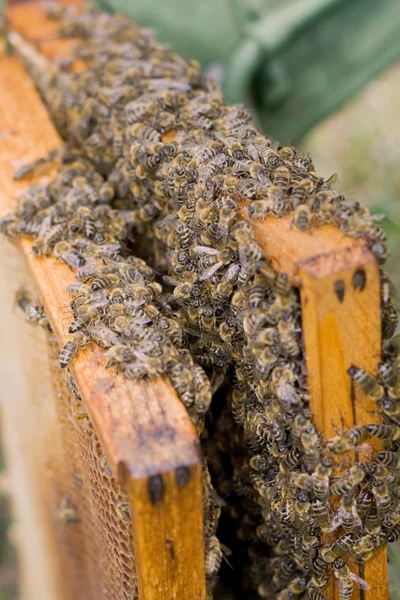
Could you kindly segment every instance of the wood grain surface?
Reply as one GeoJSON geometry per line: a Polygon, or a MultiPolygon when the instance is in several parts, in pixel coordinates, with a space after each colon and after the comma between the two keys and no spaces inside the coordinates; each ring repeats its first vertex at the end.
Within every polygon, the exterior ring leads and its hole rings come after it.
{"type": "MultiPolygon", "coordinates": [[[[133,520],[135,524],[140,524],[140,533],[135,534],[135,539],[143,535],[143,542],[135,552],[137,562],[161,581],[166,577],[164,554],[171,551],[164,545],[157,546],[159,554],[147,554],[142,561],[139,555],[156,530],[162,531],[166,523],[174,520],[169,526],[188,537],[183,548],[190,548],[190,552],[181,552],[169,580],[173,579],[177,597],[188,600],[193,597],[187,584],[188,572],[196,580],[197,598],[205,598],[204,561],[201,502],[190,503],[186,498],[189,493],[201,499],[201,483],[195,468],[188,488],[182,489],[174,477],[177,469],[190,469],[200,464],[199,444],[195,430],[183,406],[169,382],[161,378],[147,383],[129,381],[105,368],[106,356],[98,349],[93,348],[82,352],[72,366],[72,371],[111,466],[120,483],[130,488],[134,502],[131,507],[133,512],[140,510],[141,517],[133,520]],[[165,476],[170,471],[172,475],[165,494],[165,502],[155,512],[148,496],[135,493],[136,482],[140,487],[148,478],[165,476]],[[187,503],[197,513],[187,515],[184,510],[187,503]],[[180,505],[173,510],[175,501],[180,505]]],[[[12,175],[21,163],[38,158],[61,143],[43,105],[28,76],[15,58],[1,56],[0,61],[0,178],[0,214],[4,215],[14,207],[16,197],[27,187],[27,183],[15,182],[12,175]]],[[[64,344],[72,316],[69,311],[69,298],[65,288],[74,280],[74,273],[64,264],[52,257],[38,258],[31,252],[32,241],[23,237],[18,243],[60,346],[64,344]]],[[[138,573],[142,583],[141,597],[156,598],[146,595],[147,575],[138,573]]]]}
{"type": "MultiPolygon", "coordinates": [[[[274,267],[279,271],[287,274],[291,282],[300,289],[305,350],[311,395],[311,405],[317,422],[323,434],[327,437],[335,434],[335,428],[373,422],[377,419],[372,402],[352,386],[346,370],[353,364],[374,373],[380,359],[381,337],[380,314],[380,293],[378,271],[375,261],[362,241],[348,238],[334,226],[328,225],[309,232],[301,232],[291,224],[291,217],[279,219],[269,217],[264,223],[251,221],[259,242],[274,267]],[[361,269],[365,275],[365,284],[362,290],[354,283],[354,274],[361,269]]],[[[353,598],[363,600],[385,600],[388,596],[387,561],[386,550],[382,549],[365,565],[357,572],[370,583],[370,591],[355,591],[353,598]]],[[[9,21],[18,32],[32,39],[23,18],[16,18],[14,13],[9,13],[9,21]]],[[[62,40],[62,50],[57,40],[44,40],[56,54],[68,51],[68,44],[62,40]]],[[[337,586],[331,586],[327,594],[329,600],[337,599],[337,586]]],[[[145,497],[145,492],[137,487],[133,498],[145,497]]],[[[244,206],[241,216],[247,220],[247,213],[244,206]]],[[[36,35],[35,44],[40,43],[36,35]]],[[[172,130],[170,137],[175,137],[172,130]]]]}

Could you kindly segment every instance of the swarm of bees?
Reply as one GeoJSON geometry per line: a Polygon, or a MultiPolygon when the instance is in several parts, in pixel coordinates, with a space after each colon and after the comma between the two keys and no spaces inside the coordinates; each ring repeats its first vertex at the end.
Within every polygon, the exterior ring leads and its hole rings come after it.
{"type": "MultiPolygon", "coordinates": [[[[380,266],[388,254],[385,235],[366,208],[331,189],[332,181],[318,177],[310,157],[300,155],[293,147],[283,147],[254,129],[249,112],[241,106],[224,106],[219,86],[202,76],[198,63],[184,60],[154,41],[149,31],[137,28],[124,16],[110,16],[89,8],[79,15],[64,14],[61,33],[83,39],[74,47],[74,57],[87,63],[88,69],[74,73],[72,61],[63,61],[45,71],[29,60],[27,64],[66,144],[59,173],[49,185],[32,187],[19,202],[16,212],[2,221],[2,229],[8,236],[34,235],[36,254],[54,254],[77,271],[77,282],[70,286],[72,315],[71,336],[61,352],[60,367],[67,367],[82,347],[94,341],[106,351],[108,364],[134,379],[167,374],[201,433],[215,392],[225,391],[225,403],[209,445],[211,455],[231,464],[230,474],[219,471],[213,474],[217,492],[226,499],[225,509],[236,521],[237,537],[247,549],[248,564],[243,569],[243,584],[266,598],[323,600],[330,576],[336,581],[341,600],[349,600],[356,585],[366,589],[369,585],[351,570],[353,562],[364,563],[381,545],[400,539],[400,400],[400,363],[392,339],[398,322],[390,282],[381,270],[383,358],[376,377],[354,365],[347,375],[375,402],[382,421],[341,431],[331,440],[324,439],[312,421],[302,344],[299,296],[284,273],[275,272],[255,239],[250,221],[290,216],[293,227],[305,232],[330,222],[349,236],[364,239],[380,266]],[[343,472],[340,459],[376,438],[382,441],[382,449],[368,463],[358,459],[343,472]],[[240,211],[246,210],[250,222],[241,220],[240,211]]],[[[214,581],[225,554],[215,534],[223,504],[204,470],[206,558],[209,579],[214,581]]],[[[32,166],[16,174],[21,178],[32,166]]]]}

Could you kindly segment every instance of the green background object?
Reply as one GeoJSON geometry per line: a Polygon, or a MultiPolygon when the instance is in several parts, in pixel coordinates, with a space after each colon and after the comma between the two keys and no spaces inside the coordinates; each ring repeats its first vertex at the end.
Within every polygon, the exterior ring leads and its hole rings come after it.
{"type": "Polygon", "coordinates": [[[198,59],[211,72],[222,72],[227,102],[249,102],[255,109],[259,122],[266,132],[284,142],[296,142],[316,123],[334,111],[354,94],[370,79],[400,57],[400,0],[293,0],[96,0],[101,7],[131,15],[139,25],[154,27],[159,39],[184,56],[198,59]]]}

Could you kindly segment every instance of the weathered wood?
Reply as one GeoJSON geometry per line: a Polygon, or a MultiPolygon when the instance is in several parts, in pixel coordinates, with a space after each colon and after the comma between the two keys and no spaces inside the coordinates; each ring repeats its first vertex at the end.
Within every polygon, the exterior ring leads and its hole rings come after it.
{"type": "MultiPolygon", "coordinates": [[[[375,373],[380,357],[381,341],[379,276],[375,261],[363,241],[350,239],[336,228],[328,225],[309,232],[301,232],[291,225],[291,217],[281,219],[269,218],[263,223],[252,221],[257,238],[272,264],[279,271],[288,274],[290,281],[300,289],[305,350],[311,395],[311,406],[317,423],[325,437],[335,436],[335,428],[348,427],[354,424],[366,424],[377,420],[373,412],[375,405],[352,385],[346,370],[353,364],[375,373]],[[363,288],[354,278],[354,274],[362,270],[366,276],[363,288]]],[[[385,549],[381,549],[358,573],[370,583],[370,591],[357,591],[353,597],[368,600],[374,595],[374,600],[384,600],[388,599],[387,558],[385,549]]],[[[67,49],[67,43],[58,46],[59,41],[50,41],[52,51],[59,55],[67,49]]],[[[331,586],[328,592],[329,600],[337,599],[337,586],[331,586]]],[[[18,29],[11,14],[10,21],[21,34],[25,35],[26,25],[22,22],[18,29]]],[[[139,498],[142,492],[136,487],[139,498]]],[[[245,208],[242,217],[247,218],[245,208]]]]}
{"type": "MultiPolygon", "coordinates": [[[[363,368],[374,374],[380,361],[381,347],[380,284],[377,263],[364,242],[346,237],[337,229],[332,226],[325,226],[305,234],[291,225],[291,217],[280,219],[269,217],[263,223],[251,221],[258,241],[273,265],[281,272],[287,273],[292,283],[300,289],[302,320],[306,361],[314,419],[323,435],[328,438],[333,436],[344,427],[348,428],[355,424],[365,425],[376,421],[376,404],[352,384],[347,369],[353,365],[363,368]]],[[[366,565],[351,567],[370,584],[370,591],[361,591],[355,586],[353,598],[365,600],[386,600],[388,596],[387,551],[382,547],[366,565]]],[[[327,591],[328,600],[338,599],[337,587],[333,582],[327,591]]],[[[379,446],[378,439],[370,443],[376,450],[379,446]]]]}
{"type": "MultiPolygon", "coordinates": [[[[198,475],[200,460],[198,438],[184,408],[169,382],[160,378],[150,383],[128,381],[105,368],[105,356],[98,350],[86,350],[79,355],[72,368],[74,376],[111,466],[119,481],[130,488],[132,499],[132,512],[140,510],[141,519],[134,518],[135,539],[151,540],[155,530],[162,533],[170,520],[171,534],[180,533],[176,548],[192,546],[190,552],[180,552],[172,574],[166,577],[165,565],[170,565],[163,555],[171,551],[166,543],[153,545],[153,553],[141,559],[142,544],[135,551],[139,568],[145,569],[144,575],[139,573],[142,594],[146,594],[147,585],[153,586],[145,574],[151,571],[154,579],[174,581],[177,597],[188,600],[193,597],[187,584],[189,572],[196,582],[197,598],[205,598],[204,556],[203,549],[201,483],[198,475]],[[155,510],[149,498],[135,492],[136,485],[141,486],[153,477],[167,476],[168,471],[171,475],[165,494],[165,502],[155,510]],[[181,486],[174,476],[177,469],[193,469],[190,486],[181,486]],[[183,510],[189,504],[193,513],[189,517],[183,510]],[[188,495],[189,490],[195,500],[190,506],[188,495]],[[135,528],[140,521],[140,534],[135,528]],[[151,567],[146,563],[151,559],[151,567]],[[181,535],[188,539],[181,540],[181,535]]],[[[2,57],[0,61],[0,129],[3,133],[0,140],[0,210],[3,215],[12,209],[15,198],[28,184],[13,182],[12,176],[19,163],[38,158],[59,145],[60,141],[33,85],[19,63],[14,58],[2,57]]],[[[31,251],[32,242],[26,238],[18,242],[60,345],[64,344],[71,317],[68,310],[69,300],[66,287],[74,278],[73,272],[64,264],[53,258],[36,258],[31,251]]]]}
{"type": "Polygon", "coordinates": [[[203,599],[204,567],[196,563],[196,558],[202,551],[202,544],[198,538],[192,538],[187,532],[198,527],[197,516],[201,510],[201,494],[199,493],[202,469],[198,466],[188,467],[181,467],[172,472],[137,481],[129,487],[129,494],[134,516],[134,545],[137,552],[138,586],[140,597],[146,600],[172,599],[180,600],[182,593],[179,579],[185,574],[186,582],[185,599],[198,600],[203,599]],[[161,557],[157,570],[154,569],[154,556],[161,557]],[[152,511],[144,509],[150,501],[152,511]],[[180,519],[176,513],[185,515],[185,519],[180,519]],[[151,529],[152,535],[147,535],[151,529]]]}

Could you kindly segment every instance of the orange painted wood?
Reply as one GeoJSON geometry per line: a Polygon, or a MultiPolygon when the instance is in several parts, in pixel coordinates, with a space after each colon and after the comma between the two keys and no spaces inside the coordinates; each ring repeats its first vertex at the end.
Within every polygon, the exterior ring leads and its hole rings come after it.
{"type": "Polygon", "coordinates": [[[201,514],[202,502],[200,490],[201,474],[200,465],[189,468],[182,467],[168,473],[139,481],[128,489],[133,515],[134,546],[138,553],[138,586],[140,597],[146,600],[159,600],[163,599],[174,600],[204,600],[204,563],[197,564],[196,559],[203,550],[199,538],[192,538],[188,533],[202,526],[201,514]],[[185,589],[183,592],[179,579],[184,576],[186,581],[185,589]],[[160,564],[154,569],[154,556],[160,557],[160,564]],[[151,510],[145,509],[150,502],[151,510]],[[178,518],[184,513],[185,519],[178,518]],[[153,534],[147,535],[151,529],[153,534]]]}
{"type": "MultiPolygon", "coordinates": [[[[302,320],[306,361],[311,398],[310,406],[313,411],[315,421],[325,437],[330,438],[343,429],[356,424],[365,425],[377,421],[376,404],[352,384],[346,369],[354,365],[375,374],[380,360],[381,350],[380,284],[377,263],[364,242],[346,237],[337,229],[332,226],[325,226],[310,232],[302,232],[291,225],[291,217],[279,219],[270,217],[263,222],[251,221],[259,243],[276,269],[287,274],[293,284],[300,288],[302,320]],[[361,272],[365,274],[365,286],[361,290],[354,275],[361,272]]],[[[355,586],[353,598],[357,600],[388,600],[387,552],[383,547],[370,561],[360,567],[352,564],[351,569],[369,583],[371,590],[361,591],[355,586]]],[[[337,585],[331,584],[326,594],[329,600],[338,600],[337,585]]],[[[379,446],[378,439],[370,443],[376,450],[379,446]]]]}
{"type": "MultiPolygon", "coordinates": [[[[154,598],[154,579],[160,580],[160,590],[163,585],[172,586],[177,599],[205,598],[204,554],[203,542],[199,442],[194,428],[183,406],[169,382],[161,378],[148,383],[129,381],[105,368],[106,357],[97,348],[82,351],[72,366],[73,374],[110,464],[120,483],[129,488],[132,501],[134,540],[141,540],[135,552],[138,565],[137,574],[141,582],[141,598],[154,598]],[[165,477],[168,482],[164,502],[155,508],[148,495],[142,495],[141,490],[155,477],[165,477]],[[175,539],[178,559],[170,562],[171,549],[168,544],[154,544],[152,553],[147,552],[147,541],[164,530],[175,539]],[[175,473],[190,472],[189,482],[184,486],[175,473]],[[188,585],[189,572],[195,584],[188,585]],[[190,595],[192,589],[196,589],[196,596],[190,595]],[[140,519],[134,516],[139,511],[140,519]],[[171,567],[171,573],[165,573],[171,567]]],[[[14,207],[15,197],[27,187],[27,183],[13,181],[13,174],[20,163],[39,158],[61,143],[55,130],[30,79],[16,59],[2,56],[0,62],[0,213],[4,215],[14,207]]],[[[69,324],[72,319],[69,309],[70,299],[65,288],[74,280],[74,273],[64,264],[52,257],[38,258],[32,254],[32,241],[24,237],[18,243],[60,346],[65,343],[69,324]]]]}
{"type": "MultiPolygon", "coordinates": [[[[291,217],[279,219],[270,217],[263,222],[251,221],[258,240],[274,267],[279,271],[287,274],[291,282],[300,289],[305,350],[311,395],[311,406],[317,423],[326,438],[336,434],[335,428],[340,430],[343,425],[374,423],[374,404],[351,385],[346,369],[353,364],[375,373],[380,359],[381,339],[379,281],[376,263],[363,241],[350,239],[333,226],[327,225],[310,232],[302,232],[292,226],[291,217]],[[364,269],[366,276],[366,285],[362,291],[354,287],[352,281],[355,271],[364,269]],[[340,301],[334,285],[338,281],[343,281],[345,288],[344,299],[340,301]]],[[[384,600],[388,599],[388,586],[386,549],[381,549],[359,572],[371,585],[370,591],[356,592],[353,597],[368,600],[384,600]]],[[[331,587],[328,593],[329,600],[337,599],[336,587],[331,587]]],[[[26,27],[21,22],[18,31],[24,35],[26,27]]],[[[172,139],[175,134],[173,130],[166,135],[172,139]]],[[[247,219],[247,213],[243,207],[242,217],[247,219]]],[[[58,48],[56,40],[52,47],[58,48]]]]}

